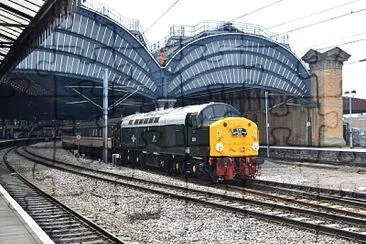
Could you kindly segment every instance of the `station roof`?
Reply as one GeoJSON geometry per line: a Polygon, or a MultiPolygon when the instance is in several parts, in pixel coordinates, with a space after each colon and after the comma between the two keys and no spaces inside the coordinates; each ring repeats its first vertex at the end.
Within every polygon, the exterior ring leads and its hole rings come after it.
{"type": "MultiPolygon", "coordinates": [[[[162,97],[182,99],[200,94],[213,94],[228,89],[265,89],[301,97],[307,99],[311,90],[310,74],[299,58],[295,56],[287,46],[261,35],[217,27],[213,32],[209,31],[192,39],[179,48],[163,65],[158,63],[139,36],[136,29],[128,28],[107,15],[104,7],[101,12],[86,6],[78,7],[82,0],[0,0],[0,47],[4,52],[3,57],[0,61],[0,81],[12,88],[9,97],[19,91],[19,98],[23,95],[39,99],[47,110],[57,110],[58,115],[77,108],[76,104],[82,102],[79,96],[74,98],[70,87],[83,86],[88,83],[91,96],[100,102],[100,91],[95,92],[103,79],[103,71],[107,68],[109,72],[110,84],[120,89],[125,88],[137,96],[132,98],[144,100],[144,104],[150,104],[152,100],[162,97]],[[3,17],[6,11],[11,18],[3,17]],[[51,103],[63,105],[56,108],[51,103]],[[72,108],[65,105],[73,104],[72,108]]],[[[39,111],[39,109],[29,109],[36,102],[26,100],[28,111],[39,111]]]]}
{"type": "Polygon", "coordinates": [[[68,13],[72,13],[80,1],[76,0],[1,0],[0,5],[0,81],[2,80],[6,73],[12,69],[34,48],[49,34],[55,25],[64,20],[68,13]]]}

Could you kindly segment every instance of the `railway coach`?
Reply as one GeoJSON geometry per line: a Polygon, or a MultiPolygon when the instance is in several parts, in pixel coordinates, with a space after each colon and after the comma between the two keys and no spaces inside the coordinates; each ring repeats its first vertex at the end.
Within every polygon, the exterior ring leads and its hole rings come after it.
{"type": "MultiPolygon", "coordinates": [[[[103,133],[103,129],[102,122],[98,120],[98,121],[79,122],[75,124],[65,125],[61,128],[61,138],[62,144],[64,148],[78,148],[82,152],[89,153],[100,154],[104,144],[103,133]]],[[[121,120],[120,118],[115,118],[108,121],[108,132],[107,147],[110,153],[112,153],[116,147],[115,143],[115,137],[116,129],[121,120]]]]}

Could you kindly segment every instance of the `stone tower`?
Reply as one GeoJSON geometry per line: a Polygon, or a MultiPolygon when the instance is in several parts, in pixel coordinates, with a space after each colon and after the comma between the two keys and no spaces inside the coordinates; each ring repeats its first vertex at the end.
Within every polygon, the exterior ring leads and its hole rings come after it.
{"type": "Polygon", "coordinates": [[[312,74],[312,98],[316,106],[311,110],[312,142],[314,146],[342,146],[346,144],[343,138],[343,123],[342,119],[343,115],[342,84],[342,69],[343,63],[349,59],[350,55],[338,47],[336,47],[325,52],[321,53],[315,50],[310,50],[301,58],[308,63],[312,74]]]}

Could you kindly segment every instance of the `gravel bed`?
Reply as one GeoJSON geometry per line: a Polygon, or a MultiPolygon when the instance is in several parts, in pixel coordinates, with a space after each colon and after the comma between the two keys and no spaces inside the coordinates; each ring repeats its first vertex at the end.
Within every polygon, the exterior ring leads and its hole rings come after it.
{"type": "MultiPolygon", "coordinates": [[[[171,177],[147,172],[124,167],[118,167],[117,171],[115,167],[111,167],[111,165],[102,163],[103,162],[88,160],[90,159],[80,158],[78,159],[73,155],[71,153],[59,148],[56,150],[50,149],[48,145],[41,144],[41,145],[38,144],[33,147],[29,147],[28,150],[40,155],[51,158],[52,157],[58,160],[66,162],[73,162],[73,164],[81,165],[85,166],[87,164],[92,168],[98,169],[119,174],[131,176],[135,178],[153,179],[155,181],[184,187],[187,189],[199,189],[208,192],[213,192],[230,196],[253,200],[263,201],[263,197],[252,194],[248,194],[244,192],[233,191],[232,189],[226,190],[225,188],[221,189],[215,188],[209,186],[199,185],[192,183],[188,183],[189,178],[186,180],[174,179],[171,177]],[[52,156],[50,154],[50,150],[54,151],[51,153],[60,152],[52,156]],[[46,150],[39,150],[40,146],[46,148],[46,150]],[[108,166],[104,168],[100,165],[108,166]]],[[[310,207],[305,207],[302,205],[293,204],[289,202],[281,202],[282,205],[287,206],[295,206],[308,209],[313,209],[310,207]]],[[[277,199],[273,198],[267,198],[266,200],[268,203],[279,204],[277,199]]]]}
{"type": "MultiPolygon", "coordinates": [[[[75,164],[80,165],[82,161],[85,167],[86,162],[90,164],[92,168],[97,168],[101,169],[105,171],[112,171],[119,174],[131,176],[135,178],[153,179],[155,181],[166,183],[172,185],[176,185],[184,187],[186,189],[199,189],[208,192],[213,192],[230,196],[237,197],[244,199],[248,199],[252,200],[263,201],[264,197],[253,194],[249,194],[244,191],[241,193],[237,191],[233,191],[232,189],[227,190],[224,186],[223,189],[214,188],[209,186],[198,185],[193,183],[189,183],[187,180],[172,179],[172,177],[147,172],[123,167],[117,167],[122,169],[120,170],[116,169],[109,164],[102,164],[108,166],[109,170],[104,169],[99,166],[101,166],[100,162],[91,162],[87,159],[77,159],[72,155],[68,155],[67,154],[65,158],[65,152],[62,152],[62,149],[58,149],[60,155],[55,155],[56,159],[61,159],[61,161],[69,162],[66,160],[71,160],[75,164]],[[61,156],[63,153],[63,157],[61,156]],[[134,173],[134,175],[131,174],[134,173]]],[[[314,210],[314,208],[297,204],[293,204],[289,202],[283,202],[279,203],[277,199],[268,197],[264,199],[266,199],[267,203],[278,204],[285,206],[298,207],[314,210]]],[[[44,150],[40,150],[39,147],[43,147],[43,145],[35,145],[37,146],[28,149],[33,152],[39,155],[42,155],[46,157],[51,157],[49,152],[51,149],[44,150]]]]}
{"type": "Polygon", "coordinates": [[[339,189],[340,190],[346,190],[366,193],[366,174],[358,173],[359,167],[342,166],[331,168],[326,167],[333,167],[330,165],[317,165],[314,167],[303,166],[300,162],[292,165],[288,163],[281,164],[276,161],[267,160],[261,167],[260,174],[257,179],[274,181],[288,183],[299,184],[318,187],[339,189]]]}
{"type": "MultiPolygon", "coordinates": [[[[204,206],[185,201],[167,198],[162,196],[119,186],[113,186],[109,184],[64,172],[52,169],[26,161],[11,153],[8,159],[16,164],[26,176],[46,191],[51,193],[58,199],[104,226],[117,235],[131,242],[146,243],[351,243],[347,240],[338,238],[302,229],[269,222],[265,220],[261,220],[246,216],[204,206]]],[[[102,168],[107,168],[105,164],[85,159],[77,159],[71,154],[50,143],[41,143],[32,149],[49,157],[53,155],[57,158],[63,158],[79,164],[102,168]]],[[[153,174],[127,168],[118,168],[118,172],[127,173],[133,176],[144,176],[153,174]]],[[[168,176],[166,180],[175,181],[168,176]]],[[[113,168],[108,164],[108,169],[113,168]]]]}

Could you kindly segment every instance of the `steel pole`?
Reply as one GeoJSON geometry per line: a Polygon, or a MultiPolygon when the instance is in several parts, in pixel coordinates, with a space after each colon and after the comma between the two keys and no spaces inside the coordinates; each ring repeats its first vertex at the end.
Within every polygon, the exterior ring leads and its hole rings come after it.
{"type": "Polygon", "coordinates": [[[103,162],[108,163],[108,69],[106,68],[104,69],[103,84],[103,162]]]}
{"type": "Polygon", "coordinates": [[[268,91],[265,91],[265,109],[266,125],[266,136],[267,152],[267,158],[271,157],[270,156],[269,139],[269,121],[268,104],[268,91]]]}
{"type": "Polygon", "coordinates": [[[350,144],[350,148],[353,148],[353,140],[352,125],[352,96],[353,95],[349,96],[349,114],[350,118],[349,122],[351,123],[349,123],[350,127],[349,125],[350,144]]]}

